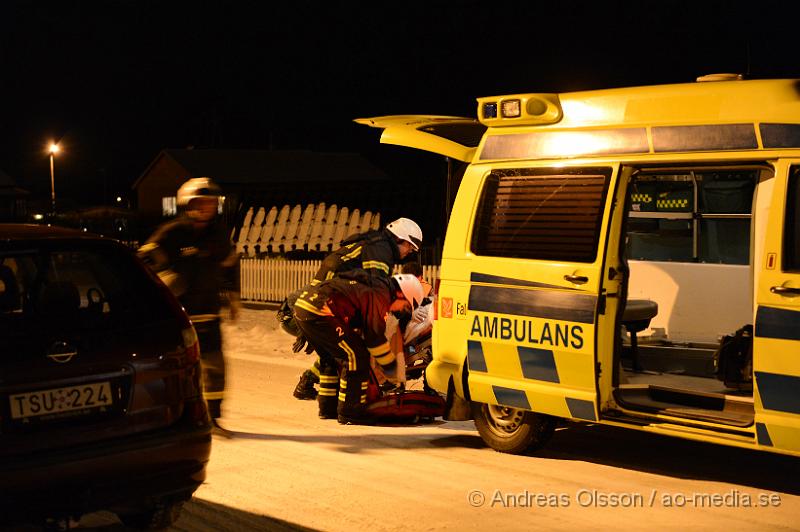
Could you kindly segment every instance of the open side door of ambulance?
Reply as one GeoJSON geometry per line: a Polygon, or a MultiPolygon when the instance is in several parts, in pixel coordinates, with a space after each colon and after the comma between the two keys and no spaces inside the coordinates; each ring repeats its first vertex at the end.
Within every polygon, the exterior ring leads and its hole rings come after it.
{"type": "Polygon", "coordinates": [[[384,130],[380,138],[381,143],[398,145],[435,153],[464,162],[471,162],[483,135],[487,128],[475,119],[459,117],[424,115],[393,115],[380,117],[355,119],[357,123],[384,130]]]}
{"type": "Polygon", "coordinates": [[[781,451],[800,453],[800,160],[780,160],[777,166],[772,200],[769,211],[762,263],[754,265],[758,273],[757,283],[753,367],[755,386],[754,398],[757,441],[759,445],[781,451]]]}

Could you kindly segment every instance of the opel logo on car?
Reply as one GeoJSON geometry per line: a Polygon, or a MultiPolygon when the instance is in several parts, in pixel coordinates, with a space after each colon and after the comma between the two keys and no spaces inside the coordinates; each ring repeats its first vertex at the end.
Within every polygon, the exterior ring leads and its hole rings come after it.
{"type": "Polygon", "coordinates": [[[48,351],[48,358],[58,363],[66,363],[71,361],[73,357],[77,355],[77,351],[74,347],[63,341],[58,341],[53,344],[48,351]]]}

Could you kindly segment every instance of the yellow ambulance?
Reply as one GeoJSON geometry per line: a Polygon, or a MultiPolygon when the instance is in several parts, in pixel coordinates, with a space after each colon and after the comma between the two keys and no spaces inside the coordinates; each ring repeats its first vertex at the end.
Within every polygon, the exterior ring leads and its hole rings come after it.
{"type": "Polygon", "coordinates": [[[496,450],[520,454],[544,444],[560,420],[591,422],[728,445],[800,456],[800,80],[743,80],[733,75],[711,75],[692,83],[566,93],[516,94],[478,99],[478,119],[437,116],[390,116],[356,120],[383,130],[381,142],[427,150],[466,163],[449,219],[442,260],[433,338],[434,358],[426,373],[429,385],[447,397],[447,419],[473,419],[483,439],[496,450]]]}

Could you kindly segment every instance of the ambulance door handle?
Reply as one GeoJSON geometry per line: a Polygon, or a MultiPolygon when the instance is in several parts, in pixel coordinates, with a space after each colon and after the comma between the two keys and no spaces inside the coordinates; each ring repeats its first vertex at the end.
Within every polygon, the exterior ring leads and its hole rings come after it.
{"type": "Polygon", "coordinates": [[[771,292],[778,295],[791,297],[800,295],[800,288],[796,288],[781,286],[774,286],[770,288],[771,292]]]}
{"type": "Polygon", "coordinates": [[[584,284],[588,282],[588,277],[584,276],[575,275],[571,275],[567,274],[569,275],[564,275],[564,279],[574,284],[584,284]]]}

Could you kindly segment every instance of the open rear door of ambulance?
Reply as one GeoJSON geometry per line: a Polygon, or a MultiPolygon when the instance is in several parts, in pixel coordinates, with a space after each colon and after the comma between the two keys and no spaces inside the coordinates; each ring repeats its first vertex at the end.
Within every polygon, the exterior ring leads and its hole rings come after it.
{"type": "Polygon", "coordinates": [[[393,115],[379,117],[354,119],[357,123],[384,130],[380,138],[381,143],[397,145],[435,153],[464,162],[471,162],[483,135],[487,128],[475,119],[459,117],[424,115],[393,115]]]}
{"type": "Polygon", "coordinates": [[[778,451],[800,454],[800,160],[780,160],[777,166],[772,200],[769,211],[763,256],[757,259],[762,263],[753,265],[758,273],[757,284],[753,369],[755,385],[754,393],[756,432],[758,445],[778,451]]]}

